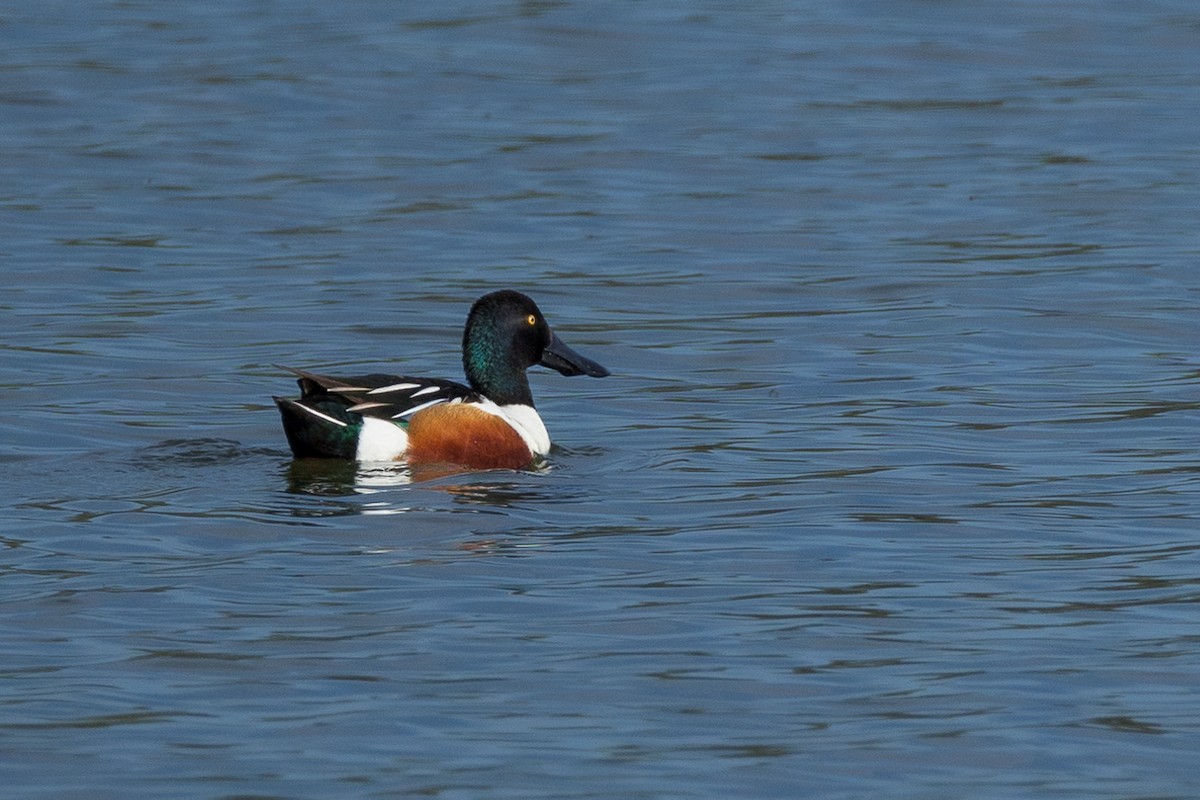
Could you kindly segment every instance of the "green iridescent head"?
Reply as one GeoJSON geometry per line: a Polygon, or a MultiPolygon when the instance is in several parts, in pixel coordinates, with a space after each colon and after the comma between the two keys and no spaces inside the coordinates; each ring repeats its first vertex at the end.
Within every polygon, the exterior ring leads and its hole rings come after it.
{"type": "Polygon", "coordinates": [[[500,405],[520,404],[534,406],[525,372],[528,367],[540,364],[568,376],[579,375],[602,377],[610,374],[603,366],[578,354],[559,340],[534,302],[524,294],[509,289],[487,294],[475,302],[468,316],[463,342],[464,370],[471,388],[500,405]]]}

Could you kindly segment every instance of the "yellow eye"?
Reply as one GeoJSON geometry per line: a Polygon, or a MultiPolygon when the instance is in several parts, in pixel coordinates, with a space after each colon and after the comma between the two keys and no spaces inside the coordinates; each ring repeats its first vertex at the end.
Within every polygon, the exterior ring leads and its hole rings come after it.
{"type": "Polygon", "coordinates": [[[535,315],[529,314],[526,319],[527,324],[530,326],[535,326],[537,321],[535,315]]]}

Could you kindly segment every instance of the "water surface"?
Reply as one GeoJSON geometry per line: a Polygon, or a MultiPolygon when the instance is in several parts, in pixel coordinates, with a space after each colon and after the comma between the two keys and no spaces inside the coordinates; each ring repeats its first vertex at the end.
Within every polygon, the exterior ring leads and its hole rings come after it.
{"type": "Polygon", "coordinates": [[[342,797],[549,798],[1192,798],[1200,684],[1196,300],[1200,13],[1184,2],[1096,3],[712,3],[238,4],[93,3],[66,13],[52,4],[0,13],[0,210],[3,527],[0,531],[0,775],[13,798],[91,798],[117,787],[124,798],[342,797]],[[269,396],[292,390],[278,364],[458,377],[460,326],[474,297],[501,286],[531,293],[563,338],[614,371],[603,382],[536,371],[531,383],[556,446],[547,470],[454,475],[413,483],[402,468],[292,463],[269,396]]]}

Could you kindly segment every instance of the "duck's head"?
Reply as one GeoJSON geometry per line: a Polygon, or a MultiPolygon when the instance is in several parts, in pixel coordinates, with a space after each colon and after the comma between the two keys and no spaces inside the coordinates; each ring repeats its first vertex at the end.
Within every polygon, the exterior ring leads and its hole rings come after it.
{"type": "Polygon", "coordinates": [[[575,352],[557,337],[534,302],[524,294],[511,290],[502,290],[485,295],[474,303],[469,313],[463,337],[463,359],[466,376],[472,388],[500,405],[519,403],[534,406],[524,370],[540,364],[567,376],[584,375],[595,377],[606,377],[610,372],[599,364],[575,352]]]}

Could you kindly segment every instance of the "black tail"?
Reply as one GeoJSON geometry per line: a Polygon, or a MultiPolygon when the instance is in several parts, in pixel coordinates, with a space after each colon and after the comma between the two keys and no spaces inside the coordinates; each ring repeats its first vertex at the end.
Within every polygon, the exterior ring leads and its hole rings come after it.
{"type": "Polygon", "coordinates": [[[361,415],[347,411],[345,404],[332,400],[303,402],[288,398],[274,397],[281,414],[284,431],[293,455],[297,458],[331,458],[354,459],[357,451],[358,435],[362,426],[361,415]]]}

